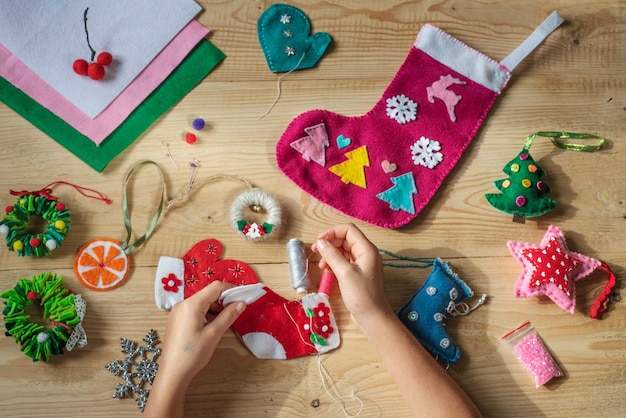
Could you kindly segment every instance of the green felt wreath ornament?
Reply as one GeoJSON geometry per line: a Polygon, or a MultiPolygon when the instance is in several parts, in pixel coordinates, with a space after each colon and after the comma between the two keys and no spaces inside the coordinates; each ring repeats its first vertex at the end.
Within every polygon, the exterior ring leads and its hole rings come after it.
{"type": "Polygon", "coordinates": [[[50,194],[51,190],[45,188],[39,191],[24,191],[16,192],[11,190],[11,194],[19,196],[15,204],[6,208],[6,214],[0,222],[0,234],[6,235],[6,244],[10,251],[14,251],[20,256],[29,256],[34,255],[39,257],[47,255],[62,244],[71,225],[70,210],[54,196],[50,194]],[[33,232],[29,222],[33,216],[39,216],[48,224],[43,232],[33,232]]]}
{"type": "Polygon", "coordinates": [[[65,285],[62,277],[51,273],[44,273],[35,276],[31,279],[20,278],[14,288],[0,294],[0,298],[7,299],[3,310],[4,324],[7,331],[5,336],[11,336],[21,347],[21,351],[34,361],[48,361],[52,355],[62,355],[65,349],[71,349],[76,339],[75,330],[78,334],[82,332],[82,320],[79,310],[83,309],[84,315],[84,303],[81,309],[76,307],[82,300],[79,295],[73,294],[65,285]],[[29,312],[37,302],[42,309],[43,320],[52,322],[52,327],[48,328],[44,325],[31,321],[29,312]]]}

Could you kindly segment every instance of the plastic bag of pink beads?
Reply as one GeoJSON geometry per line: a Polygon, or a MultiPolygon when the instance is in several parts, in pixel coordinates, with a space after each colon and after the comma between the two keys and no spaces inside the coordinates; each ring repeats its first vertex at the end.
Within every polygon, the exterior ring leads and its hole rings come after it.
{"type": "Polygon", "coordinates": [[[563,373],[554,360],[553,357],[547,349],[533,325],[528,321],[504,335],[501,340],[509,346],[520,362],[535,378],[535,383],[537,388],[543,385],[555,377],[563,376],[563,373]]]}

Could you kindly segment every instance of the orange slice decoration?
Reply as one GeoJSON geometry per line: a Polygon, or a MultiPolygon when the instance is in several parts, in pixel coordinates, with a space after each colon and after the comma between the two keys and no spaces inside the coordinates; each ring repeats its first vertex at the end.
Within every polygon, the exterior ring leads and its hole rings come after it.
{"type": "Polygon", "coordinates": [[[120,242],[107,238],[96,238],[85,244],[79,251],[74,262],[74,271],[80,282],[86,287],[92,290],[101,291],[111,290],[121,285],[125,280],[128,274],[130,265],[130,261],[127,255],[121,247],[120,242]]]}

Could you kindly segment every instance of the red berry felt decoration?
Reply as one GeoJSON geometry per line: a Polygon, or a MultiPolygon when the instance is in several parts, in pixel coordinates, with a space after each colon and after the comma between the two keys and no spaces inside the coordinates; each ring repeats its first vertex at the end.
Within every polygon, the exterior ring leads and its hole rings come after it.
{"type": "Polygon", "coordinates": [[[105,71],[104,67],[100,64],[96,62],[92,62],[94,63],[89,64],[87,73],[90,78],[97,81],[97,80],[101,80],[104,76],[105,75],[105,71]]]}
{"type": "Polygon", "coordinates": [[[90,63],[83,59],[76,59],[73,64],[73,69],[76,74],[83,75],[87,75],[92,79],[97,81],[103,79],[106,73],[104,66],[111,65],[113,58],[110,52],[101,52],[98,56],[96,61],[94,61],[96,54],[96,52],[91,45],[89,39],[89,35],[87,25],[87,16],[89,8],[86,8],[84,12],[84,28],[86,36],[87,44],[91,52],[90,63]]]}
{"type": "Polygon", "coordinates": [[[113,59],[111,54],[108,52],[103,52],[98,55],[97,60],[98,63],[104,66],[107,66],[111,64],[113,59]]]}
{"type": "Polygon", "coordinates": [[[74,61],[73,65],[73,69],[76,74],[83,75],[87,75],[89,63],[86,60],[82,59],[78,59],[74,61]]]}

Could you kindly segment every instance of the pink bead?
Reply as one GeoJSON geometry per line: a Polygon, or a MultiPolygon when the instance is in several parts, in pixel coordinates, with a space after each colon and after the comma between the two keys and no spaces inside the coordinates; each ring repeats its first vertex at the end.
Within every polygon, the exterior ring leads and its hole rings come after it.
{"type": "Polygon", "coordinates": [[[537,387],[545,384],[554,377],[562,375],[560,371],[554,362],[553,358],[547,350],[539,337],[536,333],[530,333],[516,344],[515,349],[521,363],[526,369],[532,373],[535,378],[535,382],[537,387]]]}

